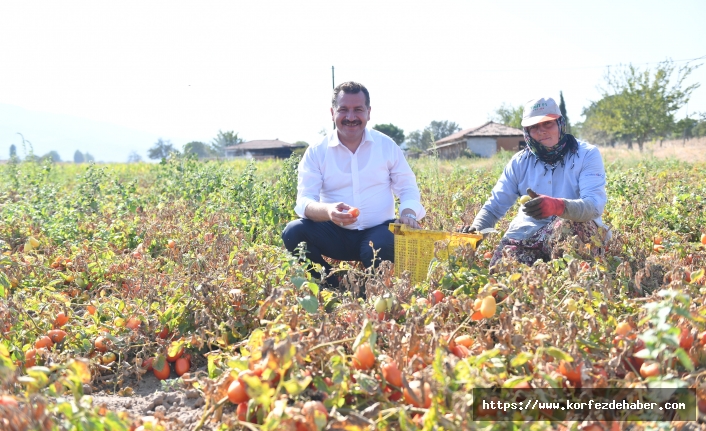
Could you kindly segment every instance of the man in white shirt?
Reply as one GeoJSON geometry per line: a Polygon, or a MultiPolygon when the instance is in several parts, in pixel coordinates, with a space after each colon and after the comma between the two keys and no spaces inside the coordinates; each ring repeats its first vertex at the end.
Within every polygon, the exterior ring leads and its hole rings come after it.
{"type": "MultiPolygon", "coordinates": [[[[394,238],[388,227],[389,223],[397,221],[419,229],[418,223],[425,215],[415,177],[398,145],[386,135],[366,127],[371,112],[369,92],[363,85],[355,82],[345,82],[334,89],[331,112],[337,128],[319,143],[308,147],[299,165],[297,202],[294,210],[301,218],[288,223],[282,235],[285,246],[292,253],[302,241],[306,243],[307,257],[311,262],[322,265],[328,275],[332,268],[322,257],[348,261],[362,261],[366,268],[383,260],[394,261],[394,238]],[[395,204],[393,193],[400,199],[400,218],[395,220],[395,204]],[[375,248],[376,260],[372,262],[375,248]]],[[[331,276],[325,282],[332,287],[338,286],[338,278],[331,276]]],[[[319,279],[321,275],[312,270],[312,274],[319,279]]]]}

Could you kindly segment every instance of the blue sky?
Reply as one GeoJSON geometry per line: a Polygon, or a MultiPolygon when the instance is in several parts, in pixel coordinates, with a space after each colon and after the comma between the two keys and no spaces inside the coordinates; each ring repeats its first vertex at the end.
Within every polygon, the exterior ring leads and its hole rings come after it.
{"type": "MultiPolygon", "coordinates": [[[[581,120],[581,109],[600,97],[599,88],[608,65],[629,64],[650,68],[668,58],[680,61],[706,56],[706,1],[646,1],[374,1],[342,2],[330,1],[143,1],[107,2],[81,1],[0,3],[0,159],[6,158],[11,144],[21,147],[20,132],[38,155],[56,149],[64,160],[71,160],[77,148],[104,161],[125,161],[132,150],[143,156],[159,137],[170,140],[178,149],[191,140],[209,142],[221,130],[234,130],[247,140],[270,139],[316,142],[322,129],[330,129],[331,66],[335,66],[335,81],[356,80],[370,88],[372,110],[370,123],[393,123],[408,132],[425,127],[433,120],[451,120],[465,128],[482,124],[501,103],[517,105],[537,96],[557,97],[563,91],[570,121],[581,120]]],[[[706,112],[706,86],[694,91],[688,112],[706,112]]],[[[706,65],[694,72],[688,82],[706,83],[706,65]]]]}

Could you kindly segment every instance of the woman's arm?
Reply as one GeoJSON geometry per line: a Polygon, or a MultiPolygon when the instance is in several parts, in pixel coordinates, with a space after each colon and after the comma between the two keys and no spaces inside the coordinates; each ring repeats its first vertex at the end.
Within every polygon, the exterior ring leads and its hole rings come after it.
{"type": "Polygon", "coordinates": [[[471,226],[479,231],[488,228],[494,227],[500,218],[502,218],[521,195],[518,188],[518,181],[520,165],[516,156],[506,166],[493,189],[490,196],[476,216],[471,226]]]}
{"type": "Polygon", "coordinates": [[[579,175],[579,181],[580,199],[563,199],[565,203],[565,208],[564,212],[560,217],[566,219],[580,222],[584,222],[596,219],[602,215],[607,199],[605,187],[606,183],[605,171],[602,158],[598,149],[594,147],[585,154],[585,163],[579,175]]]}

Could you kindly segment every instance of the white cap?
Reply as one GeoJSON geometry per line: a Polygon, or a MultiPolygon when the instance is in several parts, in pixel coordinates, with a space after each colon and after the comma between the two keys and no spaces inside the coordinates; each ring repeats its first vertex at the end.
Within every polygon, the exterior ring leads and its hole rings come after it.
{"type": "Polygon", "coordinates": [[[521,124],[524,127],[528,127],[538,123],[557,119],[557,118],[561,117],[561,111],[553,98],[541,98],[539,99],[533,99],[527,102],[524,106],[523,116],[521,124]]]}

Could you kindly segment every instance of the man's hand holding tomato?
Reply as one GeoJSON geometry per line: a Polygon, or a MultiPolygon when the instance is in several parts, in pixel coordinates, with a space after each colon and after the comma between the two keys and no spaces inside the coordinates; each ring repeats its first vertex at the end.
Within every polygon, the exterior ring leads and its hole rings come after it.
{"type": "Polygon", "coordinates": [[[350,206],[342,202],[338,202],[340,203],[329,204],[328,211],[329,219],[337,225],[343,227],[352,224],[356,222],[360,212],[357,208],[350,206]]]}

